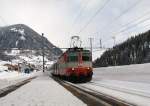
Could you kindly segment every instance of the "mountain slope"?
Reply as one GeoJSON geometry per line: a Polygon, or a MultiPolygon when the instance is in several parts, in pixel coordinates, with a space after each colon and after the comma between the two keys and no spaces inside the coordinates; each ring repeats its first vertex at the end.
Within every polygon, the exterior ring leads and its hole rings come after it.
{"type": "MultiPolygon", "coordinates": [[[[62,53],[62,51],[51,43],[44,37],[43,37],[33,30],[27,26],[23,24],[18,24],[14,25],[3,27],[0,28],[0,48],[3,49],[8,49],[17,48],[22,50],[24,49],[28,50],[27,49],[31,50],[32,49],[36,50],[38,49],[42,49],[43,45],[44,45],[45,53],[45,54],[48,58],[49,60],[53,60],[62,53]],[[44,41],[44,44],[43,43],[44,41]]],[[[36,54],[42,55],[42,51],[36,51],[36,54]]],[[[2,53],[0,54],[4,54],[4,50],[3,53],[1,52],[2,53]]]]}

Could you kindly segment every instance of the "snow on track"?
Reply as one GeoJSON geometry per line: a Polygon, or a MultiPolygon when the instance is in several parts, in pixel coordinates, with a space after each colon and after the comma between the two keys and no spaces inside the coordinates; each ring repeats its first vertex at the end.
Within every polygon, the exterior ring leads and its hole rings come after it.
{"type": "Polygon", "coordinates": [[[33,80],[29,83],[25,85],[13,92],[6,96],[2,98],[0,98],[0,102],[1,106],[82,106],[87,105],[80,100],[74,96],[64,88],[48,76],[44,75],[43,76],[39,76],[39,77],[33,80]]]}

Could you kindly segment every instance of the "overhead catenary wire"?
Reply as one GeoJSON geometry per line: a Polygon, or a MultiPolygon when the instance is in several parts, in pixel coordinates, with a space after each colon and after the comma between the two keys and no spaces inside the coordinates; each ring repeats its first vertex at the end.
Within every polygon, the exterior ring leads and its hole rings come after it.
{"type": "MultiPolygon", "coordinates": [[[[139,0],[136,2],[131,6],[127,9],[121,14],[115,18],[113,22],[111,22],[111,25],[118,19],[124,15],[125,14],[129,12],[129,10],[131,10],[137,6],[141,1],[142,0],[139,0]]],[[[116,34],[118,34],[132,28],[134,28],[134,26],[149,20],[149,18],[145,18],[147,19],[142,20],[135,24],[123,29],[124,30],[120,30],[122,31],[116,34]]],[[[124,24],[123,27],[130,25],[132,22],[135,22],[135,20],[131,20],[133,21],[130,21],[130,23],[124,24]]],[[[136,19],[138,20],[143,18],[143,16],[142,16],[138,18],[136,19]]],[[[149,11],[144,14],[147,14],[150,12],[150,11],[149,11]]],[[[147,24],[146,26],[148,26],[147,24]]],[[[144,16],[145,16],[146,15],[144,15],[144,16]]],[[[96,31],[96,33],[97,33],[97,32],[96,31]]]]}
{"type": "MultiPolygon", "coordinates": [[[[89,2],[89,0],[85,0],[87,1],[85,2],[83,7],[79,10],[79,12],[75,18],[73,22],[69,31],[69,36],[73,28],[76,24],[78,21],[78,20],[81,16],[83,12],[87,6],[89,2]]],[[[82,2],[81,3],[82,5],[82,2]]]]}
{"type": "MultiPolygon", "coordinates": [[[[115,17],[111,23],[109,23],[109,26],[113,24],[115,22],[121,17],[127,13],[138,5],[142,0],[138,0],[134,3],[132,4],[134,5],[132,5],[128,8],[123,11],[119,16],[115,17]]],[[[84,26],[79,32],[79,33],[83,31],[88,25],[90,23],[86,23],[88,24],[84,26]]],[[[95,32],[95,33],[99,33],[97,32],[99,31],[95,32]]],[[[107,24],[106,26],[108,26],[107,24]]],[[[109,40],[108,38],[107,40],[109,40]]]]}
{"type": "Polygon", "coordinates": [[[103,6],[98,9],[95,13],[94,15],[93,13],[93,15],[88,21],[80,30],[77,34],[80,34],[83,30],[87,28],[87,27],[93,20],[99,13],[100,12],[105,8],[105,6],[112,0],[106,0],[106,1],[103,5],[103,6]]]}
{"type": "MultiPolygon", "coordinates": [[[[123,32],[130,30],[137,27],[134,26],[141,24],[139,23],[143,23],[149,20],[150,20],[150,17],[149,17],[145,19],[140,21],[135,25],[133,25],[129,27],[128,27],[125,29],[115,34],[118,35],[123,32]]],[[[106,39],[104,43],[108,43],[108,41],[109,41],[113,38],[108,38],[110,39],[106,39]]],[[[150,24],[148,24],[141,27],[147,28],[145,27],[150,27],[150,24]]],[[[110,49],[108,48],[103,48],[106,49],[110,49]]],[[[99,47],[95,48],[95,49],[99,49],[97,48],[99,47]]]]}
{"type": "MultiPolygon", "coordinates": [[[[145,16],[150,14],[150,11],[148,11],[146,12],[137,18],[132,20],[125,24],[121,25],[120,31],[125,28],[131,25],[132,24],[133,24],[139,21],[144,17],[145,17],[145,16]]],[[[108,32],[111,33],[117,33],[113,31],[110,31],[112,32],[108,32]]]]}
{"type": "MultiPolygon", "coordinates": [[[[148,24],[140,27],[144,27],[144,29],[146,29],[146,27],[149,27],[150,26],[150,24],[148,24]]],[[[126,34],[128,34],[128,32],[126,34]]],[[[136,29],[133,29],[136,30],[136,29]]],[[[134,27],[134,28],[136,28],[134,27]]]]}
{"type": "MultiPolygon", "coordinates": [[[[114,22],[117,21],[117,19],[118,19],[123,16],[124,14],[126,14],[129,10],[131,10],[134,8],[141,2],[141,0],[139,0],[133,4],[132,6],[125,10],[124,12],[115,18],[114,21],[110,23],[112,25],[114,22]]],[[[129,26],[129,27],[120,30],[120,32],[116,33],[118,35],[118,34],[127,30],[134,27],[135,24],[130,26],[129,25],[135,22],[135,20],[133,20],[126,24],[122,25],[123,27],[129,26]]],[[[146,16],[145,15],[149,14],[150,13],[150,11],[145,12],[142,16],[140,16],[140,17],[136,18],[137,22],[139,20],[146,16]],[[144,15],[144,16],[143,15],[144,15]]],[[[146,21],[149,20],[149,17],[143,20],[139,21],[136,25],[137,25],[146,21]]],[[[110,39],[108,39],[105,41],[105,43],[108,42],[110,39]]],[[[98,33],[99,31],[96,32],[94,33],[98,33]]],[[[113,32],[110,32],[113,33],[113,32]]],[[[109,25],[110,26],[110,25],[109,25]]],[[[112,39],[112,38],[111,38],[112,39]]]]}
{"type": "MultiPolygon", "coordinates": [[[[105,27],[101,29],[101,31],[107,27],[112,25],[113,24],[118,20],[124,15],[128,13],[128,12],[134,8],[141,2],[142,2],[142,0],[138,0],[128,8],[126,9],[122,12],[120,13],[122,14],[120,14],[116,17],[109,23],[105,25],[105,27]]],[[[97,32],[99,32],[98,30],[97,32]]]]}
{"type": "Polygon", "coordinates": [[[140,21],[139,22],[135,24],[125,28],[116,33],[113,34],[116,35],[117,35],[126,31],[130,29],[135,27],[136,26],[149,20],[150,20],[150,17],[149,17],[145,19],[140,21]]]}
{"type": "MultiPolygon", "coordinates": [[[[134,28],[137,28],[133,26],[134,27],[127,28],[129,29],[122,31],[124,32],[130,30],[134,28]]],[[[150,27],[150,24],[146,24],[148,25],[140,26],[145,28],[147,27],[150,27]]],[[[111,40],[112,39],[107,39],[107,41],[106,39],[104,43],[109,43],[107,42],[111,40]]],[[[118,35],[122,32],[120,32],[115,35],[118,35]]],[[[129,34],[127,33],[126,33],[124,34],[129,34]]]]}
{"type": "Polygon", "coordinates": [[[150,13],[150,11],[148,11],[146,12],[137,18],[132,20],[127,23],[121,26],[124,27],[125,27],[131,24],[132,23],[133,23],[141,19],[147,15],[149,15],[150,13]]]}

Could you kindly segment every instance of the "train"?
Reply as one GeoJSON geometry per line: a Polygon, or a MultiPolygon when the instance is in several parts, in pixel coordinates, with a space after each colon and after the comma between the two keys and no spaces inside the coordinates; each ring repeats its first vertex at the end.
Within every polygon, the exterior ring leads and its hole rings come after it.
{"type": "Polygon", "coordinates": [[[57,77],[61,79],[66,80],[70,82],[77,83],[87,82],[91,81],[93,73],[92,62],[92,55],[90,51],[91,50],[87,50],[82,48],[75,47],[73,48],[68,48],[58,59],[52,66],[51,69],[52,71],[51,72],[52,76],[57,77]]]}

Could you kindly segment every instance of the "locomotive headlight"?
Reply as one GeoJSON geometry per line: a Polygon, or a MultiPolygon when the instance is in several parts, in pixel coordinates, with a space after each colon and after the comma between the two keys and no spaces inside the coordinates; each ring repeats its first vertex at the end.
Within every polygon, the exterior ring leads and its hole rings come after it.
{"type": "Polygon", "coordinates": [[[91,68],[88,67],[87,69],[89,70],[91,68]]]}
{"type": "Polygon", "coordinates": [[[72,70],[75,70],[73,67],[72,70]]]}

